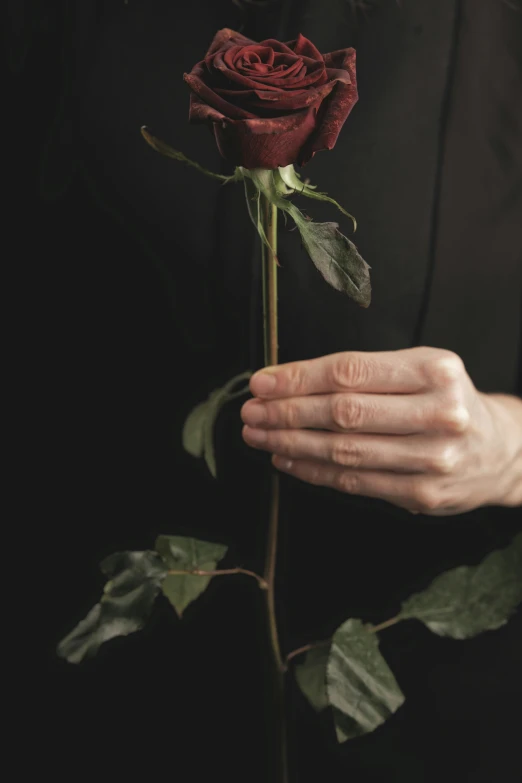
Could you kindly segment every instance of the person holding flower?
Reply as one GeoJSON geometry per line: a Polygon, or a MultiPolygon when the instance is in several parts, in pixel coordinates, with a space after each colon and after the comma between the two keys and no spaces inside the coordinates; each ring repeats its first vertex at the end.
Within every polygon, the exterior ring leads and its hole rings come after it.
{"type": "MultiPolygon", "coordinates": [[[[284,647],[297,649],[311,638],[326,639],[341,617],[356,616],[377,624],[394,615],[403,600],[447,569],[476,562],[522,529],[522,275],[520,230],[522,211],[521,87],[522,13],[516,2],[460,0],[416,1],[285,0],[189,3],[183,25],[170,3],[111,8],[106,27],[100,26],[78,102],[79,132],[90,169],[101,171],[147,237],[159,235],[164,258],[177,287],[176,312],[184,334],[173,385],[187,408],[193,393],[188,365],[197,379],[227,377],[250,366],[252,399],[229,407],[218,422],[216,450],[221,486],[202,494],[199,475],[180,488],[195,511],[193,525],[208,511],[207,527],[217,539],[231,541],[254,571],[268,506],[268,474],[281,476],[281,525],[276,582],[284,647]],[[205,181],[195,189],[192,173],[180,168],[174,178],[127,129],[146,120],[155,128],[171,128],[178,147],[217,172],[223,181],[243,167],[248,197],[249,172],[298,167],[299,186],[281,180],[271,194],[295,221],[301,239],[282,218],[278,221],[278,364],[267,362],[263,353],[262,282],[258,236],[245,218],[242,189],[205,181]],[[347,217],[314,235],[303,200],[315,184],[358,217],[356,233],[347,217]],[[210,126],[216,146],[185,118],[187,84],[191,95],[190,118],[210,126]],[[174,84],[173,71],[183,67],[186,84],[174,84]]],[[[522,695],[519,662],[522,653],[521,612],[502,629],[467,643],[429,636],[406,623],[390,630],[388,655],[407,700],[394,716],[373,732],[337,747],[296,691],[291,700],[296,726],[292,739],[298,780],[434,783],[451,774],[470,783],[519,783],[521,771],[515,715],[522,695]]],[[[243,754],[258,715],[255,705],[238,720],[223,755],[243,754]]],[[[330,205],[315,199],[312,217],[327,221],[330,205]]],[[[231,773],[238,780],[257,779],[239,763],[231,773]]],[[[185,754],[194,734],[179,725],[185,754]]],[[[234,687],[229,681],[221,696],[234,704],[234,687]]],[[[226,743],[226,729],[215,719],[215,733],[226,743]]],[[[252,622],[243,610],[238,626],[252,622]]]]}

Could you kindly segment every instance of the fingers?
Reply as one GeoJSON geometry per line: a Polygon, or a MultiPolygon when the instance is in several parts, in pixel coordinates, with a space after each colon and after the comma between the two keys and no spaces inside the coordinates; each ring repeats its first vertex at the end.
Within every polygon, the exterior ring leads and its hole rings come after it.
{"type": "Polygon", "coordinates": [[[417,347],[394,351],[372,352],[342,352],[309,360],[293,362],[264,369],[254,374],[249,384],[253,395],[266,398],[286,397],[342,391],[354,391],[370,393],[414,393],[433,387],[439,380],[443,383],[460,371],[461,360],[449,351],[428,347],[417,347]]]}
{"type": "Polygon", "coordinates": [[[334,466],[354,468],[365,470],[380,470],[401,473],[431,473],[437,475],[446,475],[455,468],[456,456],[446,447],[434,446],[431,439],[414,436],[405,436],[401,438],[394,438],[387,436],[341,434],[300,430],[267,430],[255,429],[245,426],[243,430],[243,437],[248,445],[274,453],[281,457],[296,460],[313,460],[329,462],[334,466]]]}
{"type": "Polygon", "coordinates": [[[306,428],[325,429],[334,431],[391,434],[409,434],[441,429],[444,425],[445,419],[455,415],[453,409],[446,411],[440,404],[440,400],[432,395],[377,395],[356,393],[318,395],[265,401],[257,399],[247,401],[240,412],[244,423],[252,427],[275,429],[293,429],[306,428]]]}
{"type": "Polygon", "coordinates": [[[414,513],[422,513],[441,516],[450,513],[460,513],[453,506],[446,502],[443,491],[434,483],[427,483],[422,475],[399,475],[391,473],[375,471],[352,470],[336,465],[310,460],[291,460],[275,455],[272,459],[274,466],[280,470],[308,483],[332,488],[345,493],[380,498],[414,513]]]}

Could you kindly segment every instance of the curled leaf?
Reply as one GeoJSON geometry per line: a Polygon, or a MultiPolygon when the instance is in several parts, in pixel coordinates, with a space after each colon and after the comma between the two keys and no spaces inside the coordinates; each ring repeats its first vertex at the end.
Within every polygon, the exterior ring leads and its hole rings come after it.
{"type": "Polygon", "coordinates": [[[141,629],[147,620],[166,573],[165,563],[156,552],[143,551],[141,552],[118,552],[104,559],[101,564],[102,571],[109,578],[100,601],[76,627],[58,644],[57,654],[71,663],[78,663],[87,657],[93,656],[103,643],[118,636],[125,636],[141,629]]]}
{"type": "Polygon", "coordinates": [[[238,181],[243,178],[240,173],[239,167],[235,169],[235,173],[231,176],[227,176],[212,172],[202,166],[198,163],[190,159],[183,153],[171,147],[165,142],[155,137],[146,126],[142,126],[141,130],[141,134],[147,143],[156,151],[165,156],[186,164],[196,169],[201,173],[212,178],[220,180],[225,184],[231,182],[238,181]]]}
{"type": "Polygon", "coordinates": [[[316,187],[302,181],[292,165],[277,169],[274,173],[277,191],[286,195],[295,194],[300,195],[317,200],[331,203],[343,214],[352,220],[354,231],[356,230],[357,224],[354,216],[348,212],[334,199],[324,192],[316,191],[316,187]]]}
{"type": "Polygon", "coordinates": [[[326,677],[327,667],[330,651],[330,645],[321,645],[321,646],[313,648],[307,652],[303,663],[296,665],[294,671],[297,682],[301,690],[313,708],[318,712],[320,712],[329,706],[326,677]]]}
{"type": "Polygon", "coordinates": [[[214,426],[220,411],[224,404],[235,398],[247,393],[249,389],[248,384],[235,391],[231,390],[240,382],[248,379],[252,376],[252,371],[247,371],[234,377],[222,387],[211,392],[207,400],[195,406],[186,418],[182,434],[182,441],[184,449],[194,457],[203,457],[212,476],[216,479],[217,471],[213,439],[214,426]]]}

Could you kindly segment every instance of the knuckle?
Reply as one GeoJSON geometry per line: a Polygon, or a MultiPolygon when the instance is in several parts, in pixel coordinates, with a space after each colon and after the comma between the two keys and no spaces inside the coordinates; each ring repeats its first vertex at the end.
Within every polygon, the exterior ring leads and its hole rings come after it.
{"type": "Polygon", "coordinates": [[[451,351],[437,352],[436,356],[427,359],[425,365],[425,371],[428,379],[432,385],[439,387],[445,388],[453,386],[462,376],[465,371],[464,363],[460,357],[455,353],[451,351]]]}
{"type": "Polygon", "coordinates": [[[333,444],[331,455],[331,460],[336,464],[347,467],[360,467],[362,463],[362,456],[360,448],[344,440],[340,439],[333,444]]]}
{"type": "Polygon", "coordinates": [[[345,353],[340,354],[332,366],[332,380],[334,387],[352,389],[356,389],[364,386],[368,377],[368,370],[367,363],[363,356],[353,352],[349,354],[345,353]]]}
{"type": "Polygon", "coordinates": [[[362,409],[360,404],[355,397],[342,394],[332,396],[332,419],[335,425],[343,429],[351,430],[360,426],[362,422],[362,409]]]}
{"type": "Polygon", "coordinates": [[[360,490],[361,484],[360,476],[358,473],[349,471],[343,471],[336,477],[335,486],[340,491],[351,494],[358,494],[360,490]]]}
{"type": "Polygon", "coordinates": [[[265,403],[265,424],[269,426],[276,426],[279,422],[279,412],[277,404],[269,403],[265,403]]]}
{"type": "Polygon", "coordinates": [[[299,414],[299,409],[297,405],[291,403],[287,403],[284,408],[284,416],[282,417],[286,426],[292,429],[297,429],[299,426],[300,415],[299,414]]]}
{"type": "Polygon", "coordinates": [[[457,403],[453,402],[444,406],[440,418],[440,423],[448,431],[459,434],[463,433],[467,430],[470,423],[470,414],[466,406],[461,403],[457,403]]]}
{"type": "Polygon", "coordinates": [[[286,369],[286,386],[290,389],[293,394],[298,395],[306,391],[307,381],[307,365],[299,363],[286,369]]]}
{"type": "Polygon", "coordinates": [[[427,461],[427,468],[432,472],[443,475],[447,475],[452,473],[457,468],[459,460],[459,456],[455,447],[453,446],[446,446],[438,451],[436,454],[430,456],[427,461]]]}

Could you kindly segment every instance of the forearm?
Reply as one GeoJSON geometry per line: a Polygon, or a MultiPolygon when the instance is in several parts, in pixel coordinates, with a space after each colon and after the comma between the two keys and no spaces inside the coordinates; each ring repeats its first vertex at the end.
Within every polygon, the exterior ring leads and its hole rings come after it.
{"type": "Polygon", "coordinates": [[[505,422],[505,430],[507,434],[506,446],[508,453],[507,469],[499,501],[500,505],[515,507],[522,505],[522,398],[512,395],[494,393],[485,395],[496,406],[499,412],[500,420],[505,422]]]}

